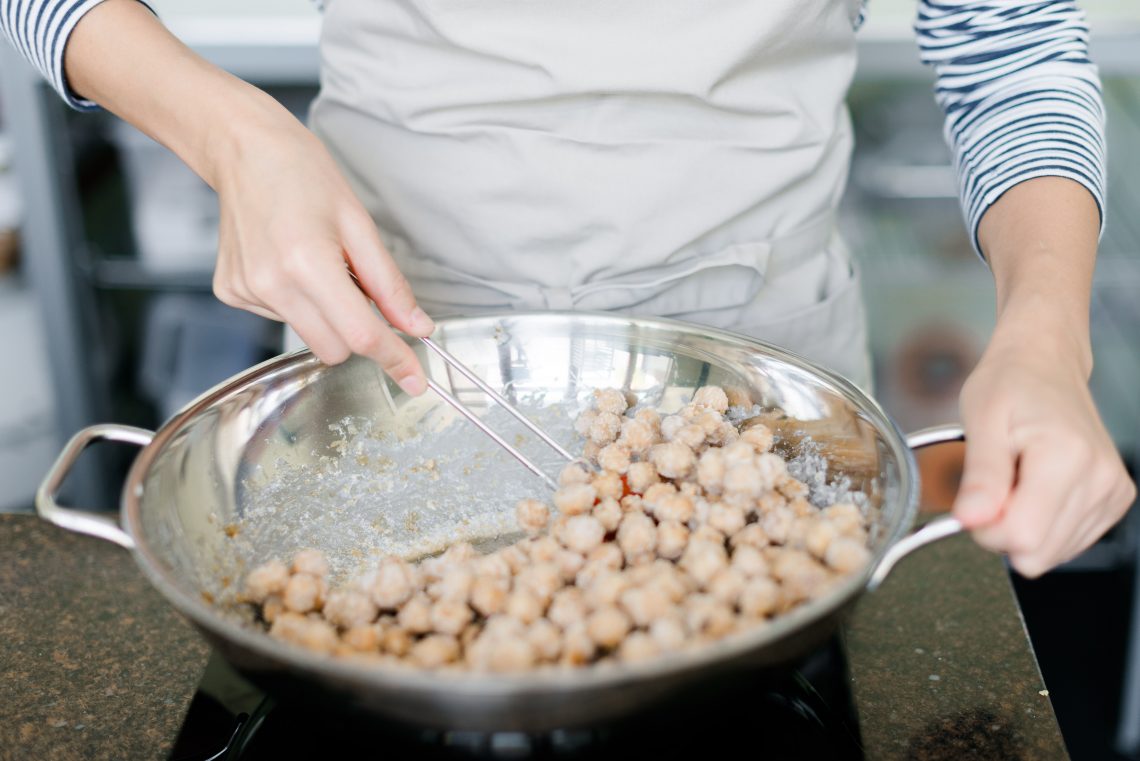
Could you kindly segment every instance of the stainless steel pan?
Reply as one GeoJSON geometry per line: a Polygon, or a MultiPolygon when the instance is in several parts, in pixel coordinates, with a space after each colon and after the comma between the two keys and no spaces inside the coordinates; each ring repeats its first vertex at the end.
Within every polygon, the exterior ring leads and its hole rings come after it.
{"type": "MultiPolygon", "coordinates": [[[[483,730],[543,730],[611,719],[725,673],[792,662],[833,632],[842,614],[861,593],[878,585],[899,559],[922,545],[961,530],[953,519],[940,519],[911,534],[920,489],[912,448],[962,438],[959,427],[943,427],[904,437],[877,403],[847,381],[779,348],[730,333],[674,322],[581,313],[514,314],[440,321],[435,339],[572,448],[571,419],[595,387],[625,387],[665,410],[678,408],[700,385],[717,384],[732,389],[736,398],[787,414],[784,441],[802,466],[816,465],[817,488],[840,487],[859,492],[872,522],[873,562],[866,570],[827,594],[766,625],[702,648],[638,665],[501,676],[425,672],[328,658],[275,641],[252,623],[250,611],[236,602],[236,587],[250,565],[312,545],[329,553],[334,574],[352,574],[381,553],[420,556],[462,539],[490,545],[510,538],[515,499],[544,493],[545,485],[501,452],[436,398],[409,398],[370,362],[358,359],[327,368],[306,351],[268,361],[204,394],[155,432],[115,425],[97,425],[77,433],[63,451],[36,495],[40,516],[69,530],[91,534],[130,548],[148,579],[243,673],[271,689],[325,697],[418,725],[483,730]],[[57,489],[83,447],[100,439],[142,446],[123,487],[119,519],[55,504],[57,489]]],[[[499,414],[468,382],[417,346],[431,374],[446,388],[489,419],[499,414]]],[[[539,461],[551,455],[519,429],[513,441],[539,461]]],[[[493,421],[500,430],[512,430],[506,416],[493,421]]]]}

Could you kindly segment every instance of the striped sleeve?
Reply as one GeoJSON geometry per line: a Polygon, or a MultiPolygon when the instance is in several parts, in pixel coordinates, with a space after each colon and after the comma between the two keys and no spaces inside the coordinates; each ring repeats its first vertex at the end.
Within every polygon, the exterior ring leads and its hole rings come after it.
{"type": "Polygon", "coordinates": [[[64,52],[69,36],[81,18],[103,0],[0,0],[0,29],[17,51],[33,64],[72,107],[82,110],[91,110],[98,107],[93,102],[79,97],[68,87],[63,66],[64,52]]]}
{"type": "Polygon", "coordinates": [[[1097,69],[1088,56],[1089,31],[1084,16],[1073,0],[921,0],[915,26],[922,59],[936,71],[936,97],[946,116],[945,135],[953,150],[958,171],[963,210],[976,250],[982,254],[976,231],[984,214],[1005,191],[1028,179],[1045,176],[1066,177],[1082,184],[1094,196],[1104,223],[1105,152],[1104,111],[1097,69]]]}

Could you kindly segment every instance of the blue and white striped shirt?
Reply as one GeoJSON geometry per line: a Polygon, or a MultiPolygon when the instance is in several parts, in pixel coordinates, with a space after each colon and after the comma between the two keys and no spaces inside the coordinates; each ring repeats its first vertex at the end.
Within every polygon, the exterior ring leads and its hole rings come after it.
{"type": "MultiPolygon", "coordinates": [[[[954,152],[959,177],[961,200],[968,226],[977,249],[977,228],[986,210],[1007,190],[1025,180],[1046,175],[1073,179],[1091,191],[1104,217],[1105,156],[1104,111],[1097,71],[1088,56],[1088,25],[1074,0],[919,0],[915,28],[922,59],[936,70],[936,98],[946,114],[945,134],[954,152]]],[[[75,109],[97,107],[68,90],[62,59],[67,38],[81,17],[102,0],[0,0],[0,28],[75,109]]]]}

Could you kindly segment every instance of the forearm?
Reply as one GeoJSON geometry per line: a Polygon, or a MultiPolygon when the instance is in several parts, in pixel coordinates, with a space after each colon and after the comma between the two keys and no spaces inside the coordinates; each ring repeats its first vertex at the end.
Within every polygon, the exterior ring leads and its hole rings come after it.
{"type": "Polygon", "coordinates": [[[245,136],[259,129],[296,124],[287,111],[265,93],[205,61],[168,32],[149,10],[133,0],[106,0],[83,17],[72,33],[65,52],[64,64],[69,84],[76,93],[103,106],[171,149],[204,179],[216,187],[217,167],[237,150],[245,136]]]}
{"type": "Polygon", "coordinates": [[[1061,361],[1072,364],[1086,381],[1093,365],[1089,337],[1089,302],[1099,229],[1099,210],[1091,194],[1080,184],[1057,176],[1031,179],[1013,187],[988,209],[979,226],[979,239],[995,277],[998,320],[992,344],[994,349],[1023,349],[1046,351],[1061,361]]]}

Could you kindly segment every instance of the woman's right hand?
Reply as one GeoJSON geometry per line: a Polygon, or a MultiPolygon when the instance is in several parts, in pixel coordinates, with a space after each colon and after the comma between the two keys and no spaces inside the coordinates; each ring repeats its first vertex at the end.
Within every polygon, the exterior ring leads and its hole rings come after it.
{"type": "Polygon", "coordinates": [[[374,222],[354,194],[323,144],[282,107],[265,103],[265,118],[230,131],[220,143],[220,157],[212,163],[211,182],[220,197],[221,217],[218,257],[213,284],[215,293],[224,303],[288,323],[324,363],[337,364],[353,353],[374,359],[407,393],[420,394],[426,389],[423,371],[413,351],[371,307],[374,302],[390,324],[413,336],[428,336],[435,326],[417,305],[409,285],[382,244],[374,222]],[[350,267],[360,286],[348,273],[350,267]]]}
{"type": "Polygon", "coordinates": [[[420,394],[427,384],[414,352],[371,307],[374,302],[391,325],[415,337],[432,333],[433,322],[416,304],[409,286],[381,242],[376,228],[322,143],[272,97],[210,64],[171,35],[145,6],[133,0],[105,0],[84,14],[67,41],[64,62],[68,84],[76,92],[115,113],[171,149],[218,192],[221,209],[220,247],[214,278],[214,293],[224,302],[291,325],[323,362],[339,363],[353,352],[373,359],[409,393],[420,394]],[[359,289],[348,274],[350,266],[360,282],[359,289]]]}

